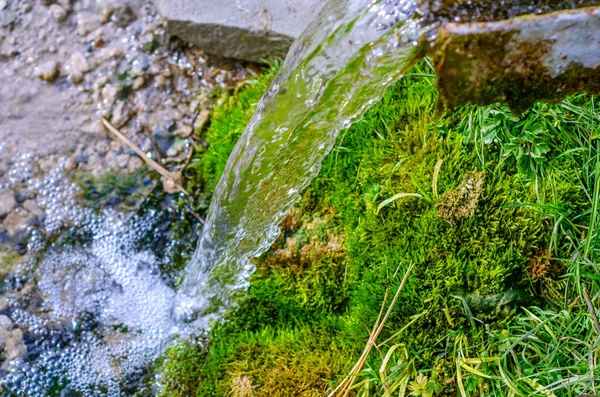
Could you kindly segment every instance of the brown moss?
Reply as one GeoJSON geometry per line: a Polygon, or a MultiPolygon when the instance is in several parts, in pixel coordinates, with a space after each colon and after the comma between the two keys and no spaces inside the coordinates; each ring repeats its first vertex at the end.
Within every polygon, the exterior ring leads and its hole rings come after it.
{"type": "Polygon", "coordinates": [[[461,184],[454,189],[443,194],[436,206],[438,210],[438,216],[450,224],[454,224],[461,219],[470,217],[474,215],[482,192],[485,178],[485,172],[471,171],[465,175],[461,184]]]}
{"type": "Polygon", "coordinates": [[[301,211],[296,208],[285,218],[280,227],[282,232],[279,238],[265,256],[254,261],[260,271],[270,268],[280,268],[284,267],[299,271],[317,263],[340,262],[344,256],[344,240],[342,234],[334,233],[328,226],[334,214],[330,209],[320,216],[315,216],[309,220],[301,221],[301,211]],[[309,241],[300,242],[297,234],[301,226],[309,241]]]}

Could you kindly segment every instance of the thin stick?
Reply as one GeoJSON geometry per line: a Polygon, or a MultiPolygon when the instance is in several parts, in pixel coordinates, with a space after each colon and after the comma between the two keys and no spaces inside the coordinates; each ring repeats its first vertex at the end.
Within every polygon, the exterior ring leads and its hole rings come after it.
{"type": "Polygon", "coordinates": [[[123,143],[136,153],[148,166],[156,171],[164,177],[169,180],[183,193],[187,195],[187,193],[183,187],[178,183],[176,178],[174,174],[167,170],[156,162],[150,158],[146,156],[146,154],[134,144],[124,135],[120,132],[111,124],[104,118],[101,118],[101,121],[108,130],[114,135],[123,143]]]}
{"type": "Polygon", "coordinates": [[[586,289],[585,287],[583,290],[583,294],[587,304],[588,308],[589,311],[591,315],[597,331],[600,338],[600,323],[596,314],[595,309],[590,298],[586,289]]]}

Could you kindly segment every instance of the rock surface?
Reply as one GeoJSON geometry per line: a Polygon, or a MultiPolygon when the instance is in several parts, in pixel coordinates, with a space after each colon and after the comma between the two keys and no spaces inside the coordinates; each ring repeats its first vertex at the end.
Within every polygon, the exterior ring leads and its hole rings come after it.
{"type": "Polygon", "coordinates": [[[433,55],[438,74],[438,85],[441,106],[452,108],[468,102],[479,105],[505,101],[515,113],[520,113],[537,101],[555,102],[573,93],[583,91],[593,94],[600,93],[600,7],[591,7],[578,10],[561,11],[537,16],[529,15],[508,20],[486,23],[448,23],[440,30],[433,55]]]}
{"type": "Polygon", "coordinates": [[[158,11],[167,19],[167,29],[170,34],[199,46],[206,52],[232,58],[254,61],[272,58],[284,58],[292,43],[305,29],[318,13],[326,1],[322,0],[201,0],[194,1],[181,0],[157,0],[158,11]]]}

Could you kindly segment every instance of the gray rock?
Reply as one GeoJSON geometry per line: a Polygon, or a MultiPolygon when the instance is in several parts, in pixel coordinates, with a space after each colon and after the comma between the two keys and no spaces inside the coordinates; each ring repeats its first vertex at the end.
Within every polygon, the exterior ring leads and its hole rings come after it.
{"type": "Polygon", "coordinates": [[[59,64],[55,61],[48,61],[36,67],[35,72],[36,76],[43,80],[51,82],[55,80],[58,76],[59,72],[59,64]]]}
{"type": "Polygon", "coordinates": [[[69,74],[69,79],[74,83],[78,83],[82,81],[85,73],[90,72],[91,67],[88,61],[85,56],[81,51],[72,53],[68,64],[69,74]]]}
{"type": "Polygon", "coordinates": [[[0,0],[0,10],[3,10],[7,8],[8,6],[8,2],[5,0],[0,0]]]}
{"type": "Polygon", "coordinates": [[[16,207],[17,203],[15,198],[12,192],[8,191],[0,192],[0,217],[6,216],[8,214],[16,207]]]}
{"type": "Polygon", "coordinates": [[[9,237],[12,238],[16,237],[21,232],[25,231],[26,226],[31,225],[35,223],[35,216],[28,211],[22,208],[16,208],[18,209],[12,212],[3,220],[2,225],[5,229],[9,237]]]}
{"type": "Polygon", "coordinates": [[[325,1],[320,0],[213,0],[157,0],[157,8],[167,21],[167,29],[170,34],[197,45],[207,52],[227,57],[253,61],[271,58],[284,58],[293,42],[305,29],[318,13],[325,1]]]}
{"type": "Polygon", "coordinates": [[[44,215],[44,211],[38,206],[35,200],[27,200],[21,205],[32,214],[38,218],[44,215]]]}
{"type": "Polygon", "coordinates": [[[49,8],[51,14],[54,19],[58,21],[63,21],[67,18],[68,14],[67,10],[62,6],[58,4],[51,4],[49,8]]]}

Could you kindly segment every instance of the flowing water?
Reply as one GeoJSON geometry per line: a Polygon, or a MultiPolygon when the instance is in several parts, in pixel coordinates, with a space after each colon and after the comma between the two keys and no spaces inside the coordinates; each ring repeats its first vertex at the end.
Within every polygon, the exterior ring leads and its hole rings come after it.
{"type": "Polygon", "coordinates": [[[268,249],[278,236],[280,223],[310,182],[318,173],[323,159],[330,151],[340,131],[360,119],[367,109],[422,56],[423,44],[434,37],[439,20],[424,18],[417,0],[331,0],[292,48],[278,75],[263,98],[232,154],[216,190],[199,243],[177,292],[171,279],[161,270],[171,251],[182,250],[177,241],[166,246],[166,254],[157,255],[150,243],[160,235],[160,212],[149,211],[144,215],[131,215],[108,209],[98,213],[77,205],[78,187],[71,184],[57,171],[42,179],[36,179],[28,168],[30,159],[24,158],[16,165],[0,190],[26,181],[39,198],[47,213],[45,235],[32,227],[29,248],[31,258],[2,288],[8,290],[9,300],[0,319],[0,337],[10,333],[18,348],[27,350],[27,357],[8,361],[0,369],[0,394],[3,386],[8,395],[35,396],[53,395],[116,396],[132,395],[145,372],[175,337],[190,335],[206,327],[209,320],[225,309],[236,292],[243,291],[253,270],[250,260],[268,249]],[[24,339],[20,328],[28,330],[24,339]]]}
{"type": "Polygon", "coordinates": [[[279,73],[258,106],[255,113],[230,157],[214,196],[205,228],[179,294],[178,314],[185,317],[211,303],[220,302],[225,306],[236,291],[246,287],[246,279],[254,271],[250,259],[266,251],[278,236],[280,223],[293,205],[300,200],[302,191],[318,173],[323,159],[330,151],[340,131],[360,119],[366,110],[382,96],[388,86],[398,80],[422,54],[421,40],[434,30],[434,24],[422,27],[416,0],[331,0],[291,49],[279,73]]]}
{"type": "MultiPolygon", "coordinates": [[[[127,389],[164,350],[175,336],[184,336],[207,326],[209,307],[213,316],[225,309],[235,293],[244,289],[253,270],[250,259],[266,251],[278,236],[280,222],[295,203],[300,200],[302,191],[318,173],[323,159],[330,151],[340,131],[360,119],[367,109],[422,56],[422,40],[435,31],[435,23],[423,25],[416,0],[332,0],[292,48],[278,75],[265,95],[231,156],[218,186],[196,251],[186,270],[183,283],[177,292],[160,271],[161,259],[143,243],[155,230],[158,215],[134,216],[107,210],[99,214],[76,205],[77,187],[58,181],[65,180],[58,173],[40,181],[30,177],[24,164],[14,175],[30,184],[45,201],[48,230],[69,229],[71,234],[47,245],[41,235],[30,244],[30,251],[37,256],[21,270],[22,277],[35,277],[43,302],[9,302],[11,317],[29,331],[30,358],[10,365],[1,384],[17,395],[46,395],[56,387],[87,395],[129,395],[132,389],[127,389]]],[[[17,291],[23,284],[17,276],[12,288],[17,291]]]]}

